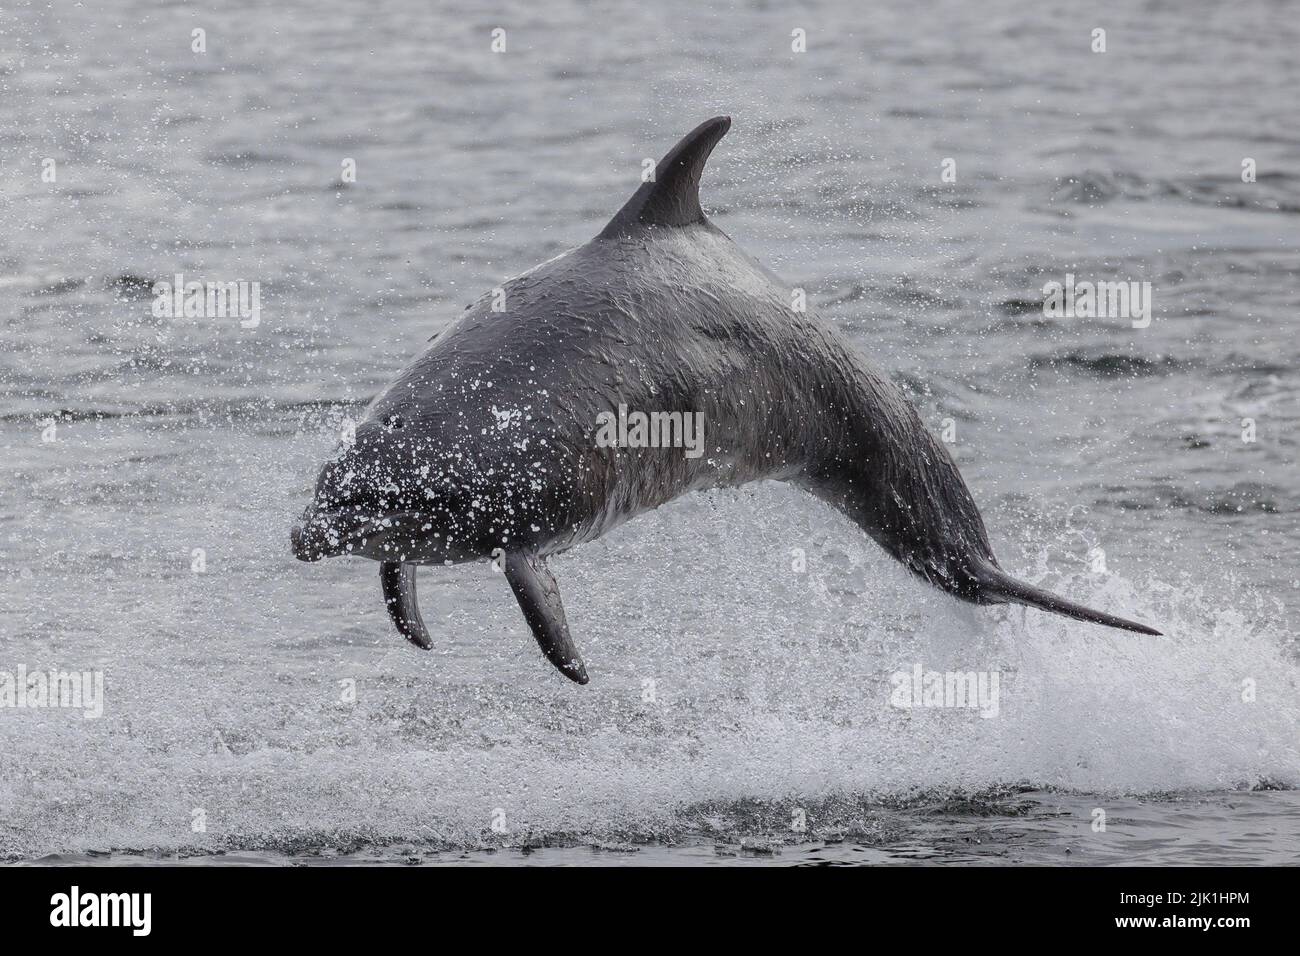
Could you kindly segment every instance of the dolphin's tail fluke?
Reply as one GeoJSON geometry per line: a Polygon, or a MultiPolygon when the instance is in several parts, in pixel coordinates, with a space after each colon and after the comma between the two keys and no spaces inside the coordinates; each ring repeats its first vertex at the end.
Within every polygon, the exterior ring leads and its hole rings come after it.
{"type": "Polygon", "coordinates": [[[1149,635],[1160,636],[1160,632],[1148,626],[1086,607],[1044,590],[1014,579],[995,566],[987,562],[981,562],[976,570],[980,603],[1015,603],[1045,610],[1078,620],[1149,635]]]}

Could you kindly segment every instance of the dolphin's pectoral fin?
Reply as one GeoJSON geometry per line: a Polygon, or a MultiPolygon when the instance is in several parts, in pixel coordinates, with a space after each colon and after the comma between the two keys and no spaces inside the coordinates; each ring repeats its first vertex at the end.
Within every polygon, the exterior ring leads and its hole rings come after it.
{"type": "Polygon", "coordinates": [[[583,662],[570,636],[557,582],[540,555],[511,551],[505,557],[505,573],[527,621],[546,658],[568,678],[580,684],[587,684],[589,679],[583,662]]]}
{"type": "Polygon", "coordinates": [[[417,601],[415,571],[416,566],[410,563],[394,562],[381,562],[381,581],[384,599],[391,619],[399,632],[414,644],[425,650],[431,649],[433,645],[421,617],[417,601]]]}

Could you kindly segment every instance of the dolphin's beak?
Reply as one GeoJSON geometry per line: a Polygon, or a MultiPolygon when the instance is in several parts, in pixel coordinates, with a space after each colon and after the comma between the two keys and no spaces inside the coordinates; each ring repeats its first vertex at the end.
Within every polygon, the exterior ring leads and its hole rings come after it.
{"type": "Polygon", "coordinates": [[[311,562],[321,560],[324,556],[320,549],[312,546],[309,535],[304,529],[304,525],[295,525],[291,530],[290,537],[291,547],[295,557],[302,561],[311,562]]]}
{"type": "Polygon", "coordinates": [[[339,546],[343,535],[339,526],[338,515],[328,510],[321,510],[313,501],[291,529],[290,538],[291,547],[295,557],[304,562],[313,562],[345,552],[339,546]]]}

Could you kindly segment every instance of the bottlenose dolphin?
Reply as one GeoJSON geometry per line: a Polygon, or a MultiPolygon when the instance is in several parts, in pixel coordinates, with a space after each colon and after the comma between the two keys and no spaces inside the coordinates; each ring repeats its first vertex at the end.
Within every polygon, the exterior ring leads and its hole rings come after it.
{"type": "Polygon", "coordinates": [[[738,248],[702,211],[697,190],[706,160],[731,123],[718,116],[687,134],[595,238],[505,283],[473,304],[371,403],[352,440],[320,473],[313,502],[291,534],[294,554],[306,562],[351,553],[380,561],[384,599],[397,630],[423,649],[432,646],[416,602],[415,566],[490,558],[505,575],[544,654],[567,678],[586,684],[587,672],[569,630],[547,556],[596,538],[634,516],[694,490],[772,479],[794,482],[838,508],[911,572],[962,600],[978,604],[1017,603],[1108,626],[1155,635],[1154,629],[1080,605],[1009,577],[998,565],[979,512],[952,458],[897,388],[812,309],[794,311],[790,288],[738,248]]]}

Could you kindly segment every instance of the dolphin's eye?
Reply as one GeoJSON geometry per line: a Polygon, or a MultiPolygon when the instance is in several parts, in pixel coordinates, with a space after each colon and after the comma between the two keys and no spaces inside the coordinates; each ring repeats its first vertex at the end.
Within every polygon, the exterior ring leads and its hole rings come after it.
{"type": "Polygon", "coordinates": [[[383,423],[386,428],[390,430],[399,430],[403,428],[405,424],[403,418],[399,415],[390,415],[385,418],[383,423]]]}

